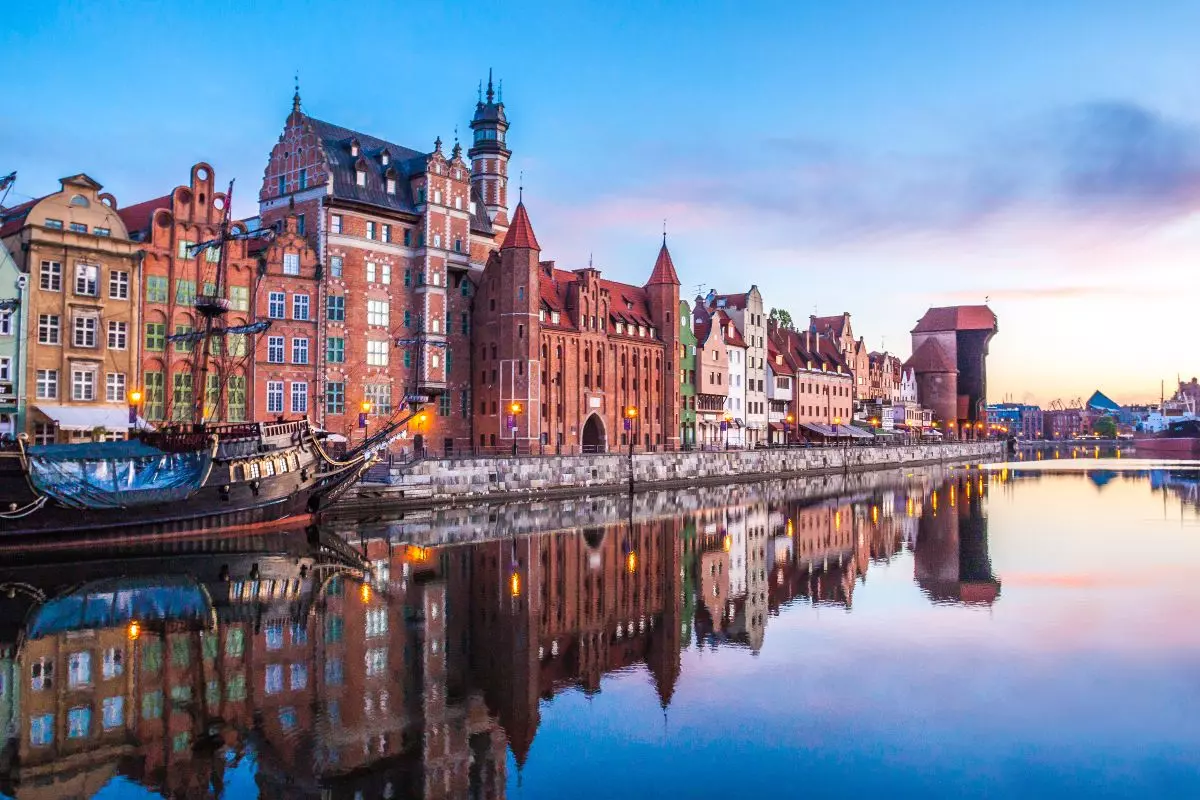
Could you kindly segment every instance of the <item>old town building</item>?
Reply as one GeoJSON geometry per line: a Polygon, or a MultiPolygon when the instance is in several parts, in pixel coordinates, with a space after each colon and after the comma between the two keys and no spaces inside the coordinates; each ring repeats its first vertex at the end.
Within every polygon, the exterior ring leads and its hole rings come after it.
{"type": "Polygon", "coordinates": [[[999,328],[994,313],[985,306],[934,307],[927,310],[912,332],[913,354],[904,365],[915,371],[920,404],[932,410],[934,418],[952,438],[971,438],[984,435],[986,420],[986,359],[989,342],[999,328]]]}
{"type": "Polygon", "coordinates": [[[810,317],[810,329],[815,333],[823,333],[832,337],[836,342],[852,378],[854,400],[866,399],[869,395],[869,377],[870,371],[869,354],[862,336],[856,339],[852,327],[849,313],[844,311],[841,315],[821,317],[814,315],[810,317]]]}
{"type": "Polygon", "coordinates": [[[476,446],[488,450],[554,448],[569,452],[601,452],[632,443],[639,449],[676,448],[679,441],[679,387],[676,379],[679,281],[664,240],[646,286],[637,287],[604,279],[594,266],[567,272],[540,258],[540,248],[524,204],[519,202],[500,250],[490,257],[480,279],[475,300],[473,373],[476,446]]]}
{"type": "Polygon", "coordinates": [[[745,422],[741,437],[748,447],[767,442],[768,417],[766,361],[767,353],[766,330],[767,321],[764,313],[763,300],[757,286],[752,285],[746,293],[710,295],[710,310],[721,310],[732,320],[746,345],[745,358],[745,386],[744,409],[737,416],[745,422]]]}
{"type": "Polygon", "coordinates": [[[319,337],[344,340],[343,362],[329,362],[326,347],[318,347],[312,416],[327,429],[346,435],[356,435],[360,408],[366,403],[371,415],[388,417],[408,399],[427,398],[434,404],[421,430],[413,430],[418,445],[448,450],[469,445],[471,432],[471,274],[479,271],[507,229],[508,119],[489,79],[486,97],[481,93],[471,125],[474,143],[465,156],[457,141],[447,154],[438,138],[430,151],[414,149],[310,117],[302,109],[298,92],[280,138],[270,154],[259,197],[264,225],[295,213],[299,231],[317,251],[322,267],[321,292],[327,307],[319,337]]]}
{"type": "Polygon", "coordinates": [[[780,349],[782,342],[779,337],[768,337],[767,376],[767,392],[769,408],[768,421],[771,444],[785,444],[791,441],[795,423],[795,416],[792,410],[795,376],[794,359],[790,356],[786,358],[780,349]]]}
{"type": "Polygon", "coordinates": [[[900,378],[902,360],[889,352],[870,352],[869,357],[869,383],[866,397],[871,400],[892,402],[900,378]]]}
{"type": "Polygon", "coordinates": [[[333,335],[318,336],[318,326],[323,310],[330,316],[338,316],[339,308],[327,306],[327,298],[323,295],[318,260],[306,237],[300,234],[296,214],[276,220],[274,234],[256,239],[251,245],[251,254],[257,258],[254,303],[255,320],[269,322],[267,329],[254,337],[253,367],[252,420],[266,420],[280,417],[313,417],[315,387],[321,385],[320,362],[323,354],[326,366],[325,378],[326,407],[344,412],[346,384],[338,369],[344,368],[346,339],[333,335]]]}
{"type": "Polygon", "coordinates": [[[680,446],[689,449],[696,445],[696,403],[695,378],[697,358],[696,338],[692,328],[692,314],[687,301],[681,300],[679,308],[678,335],[680,393],[680,446]]]}
{"type": "MultiPolygon", "coordinates": [[[[228,311],[221,320],[221,326],[241,326],[253,320],[251,298],[255,274],[255,260],[247,251],[247,241],[231,240],[222,246],[196,247],[201,243],[218,241],[228,212],[226,192],[219,187],[212,167],[204,162],[193,165],[188,182],[163,196],[124,208],[117,212],[144,256],[141,283],[141,327],[130,335],[130,345],[139,355],[142,369],[140,414],[150,422],[192,423],[196,415],[201,367],[205,367],[204,420],[215,422],[237,422],[249,419],[249,393],[248,340],[244,335],[212,338],[205,366],[198,363],[204,349],[196,337],[206,326],[196,306],[215,295],[218,269],[224,256],[221,297],[228,301],[228,311]]],[[[233,231],[245,230],[238,224],[233,231]]]]}
{"type": "Polygon", "coordinates": [[[847,425],[852,417],[854,404],[852,375],[844,358],[842,343],[829,334],[806,330],[802,332],[772,324],[768,327],[768,336],[777,352],[794,370],[793,395],[790,411],[797,427],[797,435],[805,438],[820,431],[806,426],[847,425]]]}
{"type": "Polygon", "coordinates": [[[713,313],[712,322],[722,330],[728,361],[728,388],[725,404],[725,416],[726,428],[724,438],[726,445],[740,447],[746,443],[746,426],[747,344],[738,327],[723,310],[718,310],[713,313]]]}
{"type": "Polygon", "coordinates": [[[727,417],[726,406],[729,394],[730,370],[728,349],[726,343],[727,331],[710,316],[702,298],[697,298],[693,311],[693,328],[697,343],[695,388],[697,405],[698,442],[705,446],[725,445],[725,434],[732,416],[727,417]]]}
{"type": "Polygon", "coordinates": [[[61,179],[59,191],[0,212],[0,238],[29,282],[26,368],[21,382],[32,395],[24,427],[34,443],[126,438],[129,426],[128,393],[141,379],[136,342],[141,323],[139,312],[141,285],[140,245],[129,238],[113,195],[102,193],[102,185],[83,173],[61,179]]]}
{"type": "Polygon", "coordinates": [[[27,332],[29,276],[21,271],[1,240],[0,243],[0,440],[10,439],[25,429],[24,421],[26,398],[23,382],[27,332]]]}

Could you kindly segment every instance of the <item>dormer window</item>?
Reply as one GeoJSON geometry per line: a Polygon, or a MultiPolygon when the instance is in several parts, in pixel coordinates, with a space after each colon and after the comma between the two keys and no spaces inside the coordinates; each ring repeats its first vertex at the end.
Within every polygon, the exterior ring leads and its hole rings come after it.
{"type": "Polygon", "coordinates": [[[560,320],[560,313],[557,311],[551,311],[551,322],[554,324],[559,324],[560,320]]]}
{"type": "Polygon", "coordinates": [[[362,169],[357,169],[356,172],[356,184],[361,187],[365,186],[366,182],[366,172],[362,169]]]}
{"type": "Polygon", "coordinates": [[[70,205],[74,206],[85,207],[83,208],[89,207],[90,204],[87,198],[80,194],[77,194],[72,196],[69,202],[70,205]]]}
{"type": "Polygon", "coordinates": [[[394,195],[396,192],[396,180],[393,178],[388,178],[386,182],[386,189],[388,194],[394,195]]]}
{"type": "Polygon", "coordinates": [[[388,151],[384,150],[380,156],[381,164],[384,166],[388,166],[390,162],[390,155],[388,151]]]}
{"type": "Polygon", "coordinates": [[[360,147],[359,143],[357,139],[352,139],[350,143],[350,152],[351,156],[355,157],[359,156],[360,151],[360,147]]]}

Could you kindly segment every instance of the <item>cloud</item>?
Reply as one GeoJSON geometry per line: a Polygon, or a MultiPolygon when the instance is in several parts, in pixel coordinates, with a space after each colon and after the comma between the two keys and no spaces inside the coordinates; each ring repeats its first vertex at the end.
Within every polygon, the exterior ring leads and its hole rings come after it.
{"type": "Polygon", "coordinates": [[[702,228],[734,220],[761,226],[776,243],[802,241],[808,245],[826,246],[908,236],[954,236],[973,233],[985,225],[1018,226],[1052,233],[1062,225],[1077,225],[1090,237],[1113,225],[1142,226],[1163,223],[1192,213],[1200,199],[1200,129],[1128,101],[1087,102],[1059,109],[995,130],[939,154],[860,149],[803,137],[764,137],[758,157],[710,143],[703,149],[678,149],[670,158],[646,157],[655,167],[637,171],[654,177],[654,182],[621,186],[621,197],[600,197],[576,211],[593,226],[616,227],[667,214],[688,227],[702,228]]]}
{"type": "Polygon", "coordinates": [[[938,295],[938,299],[953,303],[979,302],[981,295],[986,295],[990,301],[1057,300],[1091,297],[1118,297],[1127,298],[1134,296],[1157,297],[1157,293],[1126,287],[1083,285],[1069,285],[1067,286],[1030,287],[984,290],[962,290],[942,293],[938,295]]]}

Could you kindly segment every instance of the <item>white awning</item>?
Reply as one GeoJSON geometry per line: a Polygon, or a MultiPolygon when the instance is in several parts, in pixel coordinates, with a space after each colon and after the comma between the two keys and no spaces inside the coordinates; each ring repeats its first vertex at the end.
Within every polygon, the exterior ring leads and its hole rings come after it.
{"type": "Polygon", "coordinates": [[[36,405],[36,410],[56,423],[61,430],[91,431],[99,427],[112,431],[124,431],[130,428],[128,407],[121,407],[102,405],[84,406],[36,405]]]}

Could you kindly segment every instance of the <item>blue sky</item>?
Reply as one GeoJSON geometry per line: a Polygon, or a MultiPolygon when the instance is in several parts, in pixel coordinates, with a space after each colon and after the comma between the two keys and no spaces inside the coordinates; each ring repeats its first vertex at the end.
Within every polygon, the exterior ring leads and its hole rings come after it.
{"type": "Polygon", "coordinates": [[[1194,210],[1200,189],[1199,3],[1157,4],[1152,15],[1133,3],[1079,2],[601,3],[312,3],[264,4],[38,3],[8,9],[0,43],[6,100],[0,119],[0,172],[19,169],[18,194],[49,192],[62,175],[86,170],[126,205],[168,192],[198,159],[213,163],[219,179],[238,177],[239,211],[252,214],[265,160],[289,109],[293,72],[298,69],[306,112],[419,149],[466,132],[479,79],[494,66],[512,122],[513,176],[524,170],[525,197],[546,258],[575,269],[589,257],[611,277],[640,283],[650,271],[666,217],[672,253],[689,295],[701,284],[730,292],[755,281],[771,304],[801,316],[849,311],[870,345],[908,353],[908,331],[928,305],[991,300],[1002,328],[992,347],[990,393],[1042,401],[1088,395],[1097,386],[1122,402],[1157,396],[1159,381],[1198,372],[1191,347],[1200,229],[1194,210]]]}

